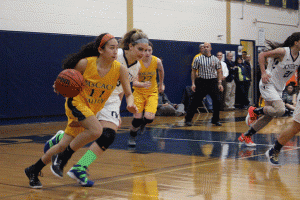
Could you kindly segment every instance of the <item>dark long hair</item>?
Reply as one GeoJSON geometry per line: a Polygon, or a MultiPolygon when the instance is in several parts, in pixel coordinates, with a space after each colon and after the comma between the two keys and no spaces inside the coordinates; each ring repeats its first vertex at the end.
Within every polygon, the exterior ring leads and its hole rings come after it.
{"type": "Polygon", "coordinates": [[[295,32],[287,38],[284,42],[284,43],[273,42],[269,40],[266,40],[267,45],[272,49],[275,49],[281,47],[290,47],[294,46],[295,41],[299,41],[300,39],[300,32],[295,32]]]}
{"type": "MultiPolygon", "coordinates": [[[[67,56],[67,58],[63,60],[62,68],[65,69],[74,69],[77,63],[82,59],[87,57],[96,56],[100,56],[99,51],[98,53],[98,48],[103,37],[103,36],[107,34],[108,33],[103,33],[97,37],[95,41],[89,43],[83,46],[78,53],[71,54],[67,56]]],[[[106,44],[105,44],[100,48],[104,49],[106,44]]]]}
{"type": "Polygon", "coordinates": [[[237,56],[236,60],[235,61],[235,65],[237,66],[241,64],[242,66],[243,64],[243,62],[242,63],[238,63],[239,58],[242,62],[243,61],[242,57],[243,56],[237,56]]]}

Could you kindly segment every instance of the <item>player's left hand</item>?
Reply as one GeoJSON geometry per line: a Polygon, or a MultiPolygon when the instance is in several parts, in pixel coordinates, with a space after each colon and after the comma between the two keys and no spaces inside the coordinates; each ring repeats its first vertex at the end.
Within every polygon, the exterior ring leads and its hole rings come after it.
{"type": "Polygon", "coordinates": [[[119,124],[118,129],[122,128],[121,127],[122,121],[120,116],[119,120],[119,124]]]}
{"type": "Polygon", "coordinates": [[[132,104],[134,105],[127,105],[127,110],[132,113],[133,113],[133,114],[138,112],[138,110],[136,106],[137,105],[132,104]]]}

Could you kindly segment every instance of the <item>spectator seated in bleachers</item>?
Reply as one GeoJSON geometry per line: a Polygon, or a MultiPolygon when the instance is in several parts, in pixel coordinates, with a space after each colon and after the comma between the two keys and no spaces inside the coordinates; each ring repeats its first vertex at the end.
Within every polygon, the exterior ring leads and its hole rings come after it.
{"type": "Polygon", "coordinates": [[[185,114],[184,108],[184,104],[175,104],[171,103],[167,96],[164,92],[158,94],[158,105],[156,115],[159,116],[181,116],[185,114]]]}
{"type": "Polygon", "coordinates": [[[295,88],[293,83],[289,83],[284,91],[282,95],[282,99],[285,104],[286,112],[285,111],[285,116],[292,116],[296,106],[297,96],[295,92],[295,88]]]}

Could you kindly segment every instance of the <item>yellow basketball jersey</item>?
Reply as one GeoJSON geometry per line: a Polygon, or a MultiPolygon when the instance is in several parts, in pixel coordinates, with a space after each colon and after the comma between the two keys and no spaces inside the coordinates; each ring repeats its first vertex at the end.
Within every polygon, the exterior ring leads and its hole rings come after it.
{"type": "Polygon", "coordinates": [[[195,55],[192,62],[192,66],[193,66],[195,59],[199,56],[203,54],[200,53],[196,55],[195,55]]]}
{"type": "Polygon", "coordinates": [[[147,89],[145,88],[143,88],[133,87],[134,90],[141,93],[149,93],[158,92],[157,82],[156,77],[157,79],[157,58],[156,56],[152,56],[152,58],[149,67],[146,68],[143,62],[140,60],[141,67],[139,75],[139,82],[143,82],[150,81],[151,83],[151,87],[147,89]]]}
{"type": "Polygon", "coordinates": [[[104,107],[105,103],[115,88],[119,79],[120,75],[120,63],[116,61],[113,62],[110,70],[104,77],[100,77],[98,73],[96,63],[97,57],[87,57],[88,62],[87,66],[83,75],[85,81],[85,85],[82,92],[77,96],[72,99],[75,101],[79,101],[86,104],[95,114],[99,111],[104,107]]]}

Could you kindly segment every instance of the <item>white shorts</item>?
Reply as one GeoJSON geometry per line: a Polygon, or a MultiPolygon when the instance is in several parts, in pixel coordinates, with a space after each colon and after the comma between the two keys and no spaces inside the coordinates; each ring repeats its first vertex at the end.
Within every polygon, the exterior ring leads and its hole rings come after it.
{"type": "Polygon", "coordinates": [[[300,123],[300,101],[299,103],[300,99],[300,95],[298,93],[297,100],[297,101],[295,109],[293,115],[293,120],[299,123],[300,123]]]}
{"type": "Polygon", "coordinates": [[[273,84],[266,84],[262,83],[262,81],[259,82],[259,87],[262,98],[266,101],[271,101],[282,100],[282,91],[278,91],[273,84]]]}
{"type": "Polygon", "coordinates": [[[102,110],[98,112],[96,116],[98,120],[107,121],[111,122],[119,126],[120,122],[119,123],[120,115],[120,109],[121,101],[119,97],[120,96],[110,96],[102,110]]]}

